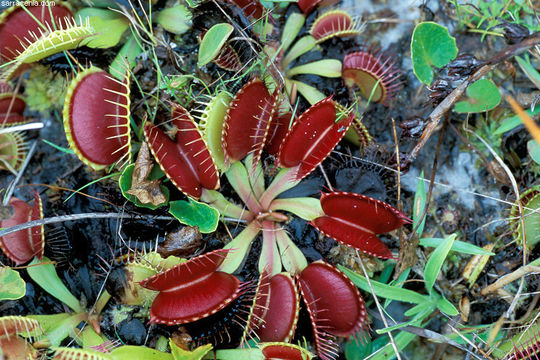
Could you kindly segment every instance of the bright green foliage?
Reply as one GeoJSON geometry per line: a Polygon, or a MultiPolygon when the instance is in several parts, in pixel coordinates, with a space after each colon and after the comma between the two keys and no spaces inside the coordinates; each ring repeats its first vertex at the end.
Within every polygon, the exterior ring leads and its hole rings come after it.
{"type": "Polygon", "coordinates": [[[123,81],[129,72],[135,65],[135,58],[144,51],[143,50],[135,36],[131,35],[127,40],[120,50],[115,58],[109,67],[109,73],[118,79],[123,81]]]}
{"type": "Polygon", "coordinates": [[[524,58],[517,56],[516,55],[515,59],[524,73],[529,79],[537,88],[538,89],[540,89],[540,74],[531,63],[529,58],[528,57],[524,58]]]}
{"type": "Polygon", "coordinates": [[[227,23],[220,23],[211,27],[205,34],[202,40],[200,45],[198,57],[198,61],[197,65],[201,67],[207,64],[216,58],[219,53],[229,37],[232,33],[234,29],[233,26],[227,23]]]}
{"type": "Polygon", "coordinates": [[[156,15],[155,21],[161,25],[166,30],[172,33],[179,35],[184,33],[188,31],[191,27],[191,21],[192,15],[190,11],[183,5],[176,5],[176,6],[162,10],[156,15]]]}
{"type": "Polygon", "coordinates": [[[453,244],[456,235],[454,234],[446,238],[432,253],[424,269],[425,282],[429,295],[423,295],[414,291],[402,288],[398,285],[391,285],[373,280],[368,280],[364,277],[340,265],[337,267],[357,286],[361,289],[370,292],[373,290],[376,296],[391,300],[395,300],[417,304],[404,314],[411,319],[403,323],[377,331],[379,333],[385,333],[389,331],[396,330],[407,325],[413,325],[421,322],[428,317],[436,308],[451,316],[458,315],[458,310],[451,303],[433,289],[434,284],[444,261],[453,244]]]}
{"type": "Polygon", "coordinates": [[[424,279],[425,277],[425,286],[429,293],[431,293],[435,282],[437,277],[441,270],[443,263],[452,247],[454,241],[456,236],[454,233],[442,241],[432,253],[426,265],[424,279]]]}
{"type": "Polygon", "coordinates": [[[97,34],[90,40],[85,45],[92,48],[109,48],[117,45],[120,41],[123,34],[129,26],[129,22],[128,19],[117,12],[110,10],[95,8],[84,8],[77,13],[75,17],[79,23],[89,22],[90,25],[96,30],[97,34]]]}
{"type": "Polygon", "coordinates": [[[456,103],[454,110],[459,113],[473,113],[487,111],[496,107],[501,102],[501,95],[496,85],[490,79],[481,79],[470,85],[466,90],[467,100],[456,103]]]}
{"type": "MultiPolygon", "coordinates": [[[[387,339],[385,346],[373,356],[369,357],[370,360],[390,360],[395,359],[395,355],[393,347],[388,338],[387,339]]],[[[417,335],[412,333],[402,331],[398,335],[394,336],[395,344],[399,351],[403,350],[417,335]]],[[[420,326],[419,323],[414,325],[420,326]]]]}
{"type": "Polygon", "coordinates": [[[28,274],[31,279],[51,295],[64,303],[77,313],[81,313],[84,311],[80,304],[78,299],[71,293],[59,278],[53,263],[47,258],[43,256],[43,263],[36,259],[32,261],[27,269],[28,274]]]}
{"type": "MultiPolygon", "coordinates": [[[[527,0],[505,0],[501,1],[481,0],[473,0],[469,2],[463,1],[459,1],[460,5],[457,6],[456,10],[459,22],[471,29],[470,31],[482,33],[482,40],[489,34],[498,34],[503,32],[503,28],[497,26],[504,22],[521,25],[528,29],[532,32],[540,30],[540,26],[536,19],[534,10],[531,6],[535,3],[527,0]]],[[[459,3],[454,0],[449,0],[454,4],[459,3]]]]}
{"type": "Polygon", "coordinates": [[[411,56],[413,64],[413,69],[415,74],[420,81],[427,85],[431,84],[434,76],[432,66],[439,68],[444,66],[456,58],[458,51],[455,39],[449,34],[448,29],[434,22],[424,22],[417,25],[413,33],[411,43],[411,56]]]}
{"type": "MultiPolygon", "coordinates": [[[[162,206],[167,205],[169,198],[170,194],[169,190],[166,186],[160,185],[160,188],[167,201],[164,203],[157,206],[150,203],[142,203],[136,196],[126,193],[131,189],[132,185],[132,175],[136,164],[129,164],[123,171],[119,179],[118,183],[124,197],[135,204],[136,206],[141,207],[148,208],[154,210],[162,206]]],[[[151,172],[148,180],[153,180],[159,178],[159,173],[157,177],[153,177],[151,172]]],[[[159,167],[156,168],[159,169],[159,167]]]]}
{"type": "Polygon", "coordinates": [[[7,300],[14,300],[22,298],[26,293],[26,289],[24,280],[21,277],[18,272],[8,267],[0,267],[0,301],[7,300]]]}
{"type": "MultiPolygon", "coordinates": [[[[450,250],[461,253],[471,255],[487,255],[494,256],[495,254],[486,250],[482,248],[466,242],[455,240],[454,241],[450,250]]],[[[427,247],[437,247],[446,240],[442,238],[421,238],[420,241],[420,245],[427,247]]]]}
{"type": "MultiPolygon", "coordinates": [[[[499,135],[503,134],[508,131],[512,130],[519,126],[523,124],[521,120],[518,115],[516,115],[509,118],[505,119],[502,123],[494,132],[495,135],[499,135]]],[[[536,106],[532,112],[530,109],[526,110],[527,115],[533,117],[536,115],[540,114],[540,106],[536,106]]]]}
{"type": "Polygon", "coordinates": [[[423,170],[420,175],[420,179],[418,181],[414,200],[413,217],[413,221],[414,227],[418,227],[416,232],[420,237],[422,234],[425,226],[426,216],[420,218],[424,211],[425,205],[426,205],[427,195],[425,190],[424,175],[423,170]],[[422,222],[419,224],[420,220],[422,222]]]}
{"type": "Polygon", "coordinates": [[[180,200],[178,201],[171,201],[169,211],[180,223],[190,226],[197,226],[202,233],[210,233],[216,230],[220,215],[218,211],[209,205],[194,200],[190,198],[189,201],[180,200]]]}

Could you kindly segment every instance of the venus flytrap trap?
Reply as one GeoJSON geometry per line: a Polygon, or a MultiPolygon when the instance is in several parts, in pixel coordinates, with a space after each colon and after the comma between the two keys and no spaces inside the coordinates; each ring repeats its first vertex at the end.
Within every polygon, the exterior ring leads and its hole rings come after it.
{"type": "Polygon", "coordinates": [[[511,208],[510,219],[511,226],[514,232],[514,237],[518,243],[526,245],[528,249],[533,249],[538,242],[540,242],[540,233],[538,223],[540,220],[540,186],[534,186],[523,192],[518,201],[522,203],[524,222],[521,223],[519,206],[516,204],[511,208]]]}
{"type": "MultiPolygon", "coordinates": [[[[43,226],[36,226],[27,231],[20,231],[0,237],[0,248],[10,261],[18,265],[26,263],[36,257],[42,260],[44,252],[44,235],[43,226]]],[[[24,223],[28,221],[43,219],[41,198],[35,193],[33,205],[14,197],[10,199],[6,207],[2,206],[3,215],[0,221],[0,227],[6,228],[24,223]]]]}
{"type": "Polygon", "coordinates": [[[130,94],[129,77],[124,78],[123,81],[118,80],[107,73],[95,67],[91,67],[79,73],[67,90],[63,111],[65,132],[70,146],[80,160],[95,170],[101,170],[111,166],[115,163],[119,163],[121,167],[130,160],[130,145],[131,147],[129,122],[130,110],[130,94]]]}
{"type": "Polygon", "coordinates": [[[16,354],[25,359],[33,359],[37,357],[37,351],[31,344],[35,336],[42,334],[42,329],[37,321],[23,316],[5,316],[0,318],[0,355],[6,354],[7,355],[16,354]]]}
{"type": "MultiPolygon", "coordinates": [[[[312,74],[327,77],[340,77],[342,70],[341,61],[336,59],[325,59],[297,66],[290,66],[293,61],[314,48],[318,44],[335,37],[357,36],[361,30],[360,22],[354,19],[344,11],[334,10],[321,15],[314,22],[310,30],[310,34],[303,37],[294,42],[305,22],[305,18],[303,14],[294,13],[289,16],[282,32],[280,43],[267,44],[265,50],[270,68],[274,67],[281,72],[288,95],[293,100],[295,96],[292,90],[297,89],[312,105],[322,99],[319,91],[310,85],[292,79],[293,76],[303,74],[312,74]]],[[[270,87],[276,86],[269,83],[270,87]]]]}

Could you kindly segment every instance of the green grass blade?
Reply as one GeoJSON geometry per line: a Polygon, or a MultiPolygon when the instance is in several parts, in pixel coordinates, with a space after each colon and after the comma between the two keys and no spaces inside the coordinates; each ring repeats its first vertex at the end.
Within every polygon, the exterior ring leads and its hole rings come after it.
{"type": "Polygon", "coordinates": [[[423,170],[420,175],[420,179],[418,181],[414,200],[413,217],[413,224],[414,224],[413,228],[417,228],[416,232],[420,237],[422,234],[425,226],[426,216],[421,217],[423,213],[426,204],[427,198],[425,187],[424,176],[423,170]]]}
{"type": "MultiPolygon", "coordinates": [[[[453,251],[471,255],[487,255],[494,256],[495,254],[475,245],[468,243],[462,241],[454,240],[451,249],[453,251]]],[[[420,241],[420,245],[427,247],[437,247],[446,239],[440,238],[421,238],[420,241]]]]}
{"type": "Polygon", "coordinates": [[[430,293],[432,292],[434,284],[438,275],[441,270],[443,263],[447,256],[453,244],[457,234],[453,234],[444,239],[444,240],[432,253],[426,265],[425,270],[425,283],[427,291],[430,293]]]}
{"type": "MultiPolygon", "coordinates": [[[[370,281],[376,296],[388,299],[401,301],[419,304],[429,302],[429,298],[426,296],[413,291],[394,286],[387,285],[373,280],[370,281]]],[[[338,265],[338,267],[356,286],[365,291],[372,292],[365,277],[360,275],[345,267],[338,265]]]]}

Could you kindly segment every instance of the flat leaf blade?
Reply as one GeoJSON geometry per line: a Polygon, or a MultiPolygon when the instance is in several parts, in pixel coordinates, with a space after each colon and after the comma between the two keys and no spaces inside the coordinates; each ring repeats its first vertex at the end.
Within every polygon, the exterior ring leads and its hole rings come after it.
{"type": "MultiPolygon", "coordinates": [[[[372,286],[376,296],[377,296],[389,299],[402,301],[419,304],[430,302],[427,296],[419,294],[414,291],[384,284],[374,280],[370,280],[372,286]]],[[[370,288],[366,278],[341,265],[336,265],[356,286],[365,291],[371,292],[371,288],[370,288]]]]}
{"type": "Polygon", "coordinates": [[[70,307],[73,311],[80,313],[84,312],[84,310],[81,306],[78,299],[70,292],[60,279],[52,262],[47,258],[43,256],[43,263],[36,259],[33,260],[27,270],[29,277],[47,292],[70,307]]]}
{"type": "MultiPolygon", "coordinates": [[[[472,255],[487,255],[494,256],[495,254],[475,245],[468,243],[462,241],[454,240],[451,250],[462,253],[472,255]]],[[[421,238],[420,241],[420,245],[427,247],[437,247],[446,239],[440,238],[421,238]]]]}
{"type": "Polygon", "coordinates": [[[420,175],[420,179],[419,179],[417,184],[416,191],[414,199],[413,218],[413,226],[417,228],[416,232],[420,237],[422,234],[425,226],[426,216],[421,219],[427,200],[427,196],[425,188],[424,175],[423,170],[420,175]]]}
{"type": "Polygon", "coordinates": [[[454,242],[456,235],[452,234],[445,239],[432,253],[426,265],[424,274],[426,288],[430,294],[433,289],[434,284],[438,275],[441,270],[443,263],[447,256],[454,242]]]}
{"type": "Polygon", "coordinates": [[[210,62],[215,59],[218,54],[230,35],[231,35],[234,29],[232,25],[225,23],[220,23],[213,26],[207,31],[202,40],[200,45],[198,57],[198,67],[202,67],[210,62]]]}
{"type": "Polygon", "coordinates": [[[210,206],[194,200],[189,197],[189,201],[179,200],[170,202],[170,207],[169,211],[177,220],[186,225],[193,226],[198,226],[200,231],[203,233],[209,233],[216,230],[219,219],[219,211],[210,206]]]}
{"type": "Polygon", "coordinates": [[[434,22],[422,22],[415,27],[412,37],[411,44],[411,57],[413,64],[413,70],[418,79],[425,84],[428,85],[432,82],[434,74],[431,65],[440,68],[444,66],[454,59],[457,55],[458,51],[455,38],[450,35],[447,28],[434,22]]]}
{"type": "Polygon", "coordinates": [[[2,267],[0,270],[0,301],[7,300],[16,300],[22,298],[26,293],[26,289],[24,280],[21,277],[18,272],[8,267],[2,267]]]}
{"type": "Polygon", "coordinates": [[[468,86],[466,93],[468,98],[464,101],[460,101],[456,103],[454,110],[459,113],[472,113],[488,111],[496,107],[501,102],[501,95],[496,85],[490,79],[481,79],[468,86]]]}

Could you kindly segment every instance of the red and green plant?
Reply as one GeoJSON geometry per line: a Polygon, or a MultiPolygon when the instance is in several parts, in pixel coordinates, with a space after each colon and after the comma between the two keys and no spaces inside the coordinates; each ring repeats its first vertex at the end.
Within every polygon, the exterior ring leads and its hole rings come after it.
{"type": "MultiPolygon", "coordinates": [[[[23,264],[28,262],[35,257],[42,259],[44,251],[44,239],[43,226],[37,226],[32,228],[20,231],[0,237],[0,248],[7,257],[16,264],[23,264]]],[[[6,217],[0,220],[0,227],[5,228],[21,224],[42,218],[42,206],[40,197],[36,193],[33,206],[22,200],[12,197],[5,208],[6,217]]]]}
{"type": "Polygon", "coordinates": [[[192,260],[142,282],[143,287],[161,292],[152,305],[151,321],[170,324],[191,322],[220,310],[240,294],[240,282],[232,274],[239,270],[253,241],[262,233],[262,248],[259,263],[260,280],[247,329],[249,337],[257,337],[262,341],[286,341],[293,336],[299,309],[297,282],[310,314],[317,352],[322,359],[331,359],[337,354],[331,336],[358,335],[362,338],[368,325],[367,315],[359,292],[346,276],[325,261],[308,265],[307,260],[285,231],[284,225],[292,214],[309,221],[323,233],[359,250],[383,258],[392,258],[392,253],[376,235],[394,230],[408,222],[405,215],[385,203],[357,194],[334,192],[323,194],[320,199],[310,198],[278,198],[280,194],[293,187],[316,169],[343,137],[351,124],[353,115],[342,113],[331,98],[318,102],[295,119],[283,138],[271,139],[280,143],[276,161],[279,171],[266,187],[260,159],[261,153],[270,140],[269,135],[272,122],[276,121],[276,95],[271,95],[261,80],[253,79],[237,92],[229,105],[222,128],[207,126],[205,130],[220,131],[225,164],[229,166],[224,175],[244,204],[245,208],[236,205],[218,192],[217,170],[198,128],[186,110],[178,105],[173,105],[172,133],[176,139],[176,143],[169,138],[166,132],[154,125],[146,125],[146,138],[157,161],[166,175],[186,196],[198,198],[219,210],[222,216],[246,221],[246,228],[226,246],[227,252],[213,253],[192,260]],[[349,309],[345,317],[342,308],[349,309]]]}

